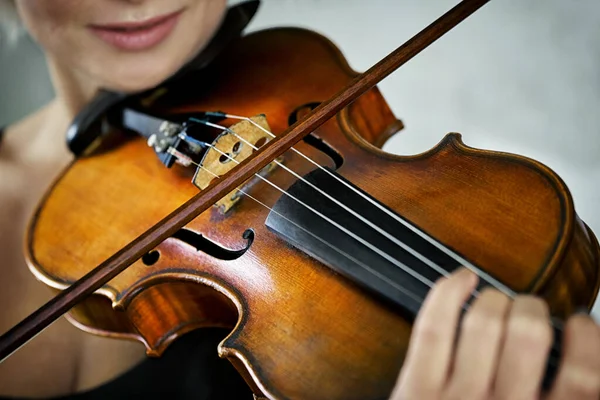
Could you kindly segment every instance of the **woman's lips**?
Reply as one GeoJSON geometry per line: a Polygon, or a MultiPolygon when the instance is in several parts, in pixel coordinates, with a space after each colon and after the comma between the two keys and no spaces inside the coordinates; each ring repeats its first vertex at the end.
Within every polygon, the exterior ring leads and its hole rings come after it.
{"type": "Polygon", "coordinates": [[[136,51],[147,49],[156,45],[165,39],[171,33],[178,21],[181,11],[176,12],[139,22],[116,23],[99,25],[89,25],[90,29],[100,38],[110,44],[120,49],[132,51],[136,51]]]}

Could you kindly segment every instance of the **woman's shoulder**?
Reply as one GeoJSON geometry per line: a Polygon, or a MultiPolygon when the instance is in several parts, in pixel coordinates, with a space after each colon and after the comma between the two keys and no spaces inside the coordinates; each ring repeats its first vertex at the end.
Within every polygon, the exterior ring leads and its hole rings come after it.
{"type": "Polygon", "coordinates": [[[30,135],[40,123],[41,117],[44,111],[40,110],[32,114],[17,122],[7,126],[1,127],[2,130],[0,140],[0,198],[5,203],[8,201],[7,197],[15,197],[21,187],[24,180],[23,177],[22,159],[22,155],[19,149],[26,143],[25,137],[30,135]]]}
{"type": "Polygon", "coordinates": [[[60,171],[71,159],[64,138],[68,123],[62,121],[54,103],[50,103],[26,117],[4,128],[2,141],[0,143],[0,198],[7,196],[20,197],[22,191],[33,192],[31,185],[47,185],[51,177],[60,171]]]}
{"type": "Polygon", "coordinates": [[[19,149],[27,151],[27,143],[33,140],[42,133],[47,122],[51,117],[55,107],[53,101],[39,109],[19,120],[7,126],[1,127],[2,131],[2,137],[0,143],[0,159],[4,160],[8,160],[23,153],[19,149]]]}
{"type": "Polygon", "coordinates": [[[65,135],[70,120],[58,101],[54,100],[26,117],[5,128],[0,148],[0,164],[17,166],[32,172],[38,169],[59,168],[72,159],[66,145],[65,135]]]}

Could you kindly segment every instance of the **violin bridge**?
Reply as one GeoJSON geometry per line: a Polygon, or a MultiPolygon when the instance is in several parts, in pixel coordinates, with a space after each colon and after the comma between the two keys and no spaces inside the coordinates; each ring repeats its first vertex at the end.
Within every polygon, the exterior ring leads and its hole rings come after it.
{"type": "MultiPolygon", "coordinates": [[[[255,150],[248,143],[259,148],[272,138],[264,131],[247,120],[244,120],[229,127],[229,131],[225,131],[214,140],[211,147],[207,150],[199,165],[204,168],[197,168],[192,183],[201,190],[206,188],[216,179],[215,175],[222,176],[253,154],[255,150]],[[236,135],[244,139],[247,143],[241,140],[236,135]]],[[[238,202],[243,195],[237,190],[233,190],[215,204],[221,213],[226,213],[238,202]]],[[[270,127],[264,115],[259,115],[249,118],[255,123],[270,133],[270,127]]],[[[276,166],[275,162],[271,162],[259,173],[263,175],[272,171],[276,166]]],[[[246,183],[237,188],[249,185],[246,183]]],[[[276,160],[282,162],[281,157],[276,160]]]]}

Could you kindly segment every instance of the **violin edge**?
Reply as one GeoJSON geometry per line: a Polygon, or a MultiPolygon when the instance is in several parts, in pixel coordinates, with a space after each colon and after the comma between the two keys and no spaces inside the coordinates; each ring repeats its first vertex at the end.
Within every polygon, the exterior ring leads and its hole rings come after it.
{"type": "Polygon", "coordinates": [[[532,293],[539,295],[547,301],[554,315],[564,320],[583,307],[589,311],[593,308],[600,291],[600,245],[596,236],[585,222],[575,215],[575,222],[570,240],[560,263],[533,288],[532,293]]]}

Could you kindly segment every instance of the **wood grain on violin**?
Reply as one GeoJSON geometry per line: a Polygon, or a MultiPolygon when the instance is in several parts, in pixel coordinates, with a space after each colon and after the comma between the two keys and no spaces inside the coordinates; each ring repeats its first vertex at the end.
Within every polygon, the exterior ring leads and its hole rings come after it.
{"type": "MultiPolygon", "coordinates": [[[[198,251],[192,240],[168,239],[155,249],[158,253],[140,260],[70,312],[69,318],[81,328],[97,334],[141,340],[150,355],[159,356],[177,336],[193,329],[210,326],[232,327],[218,351],[233,362],[259,396],[281,399],[380,399],[389,396],[408,345],[411,321],[404,313],[296,248],[264,226],[270,211],[249,198],[243,198],[224,215],[216,208],[203,213],[184,229],[203,236],[224,249],[241,249],[249,243],[243,235],[250,228],[255,236],[247,251],[232,260],[198,251]]],[[[326,165],[382,203],[517,292],[539,293],[548,301],[554,315],[565,318],[577,307],[591,307],[599,288],[599,250],[595,236],[576,215],[569,192],[560,178],[545,166],[520,156],[473,149],[463,145],[458,135],[448,135],[432,151],[412,157],[393,156],[378,149],[401,126],[375,87],[313,133],[331,150],[323,152],[305,141],[294,147],[321,165],[326,165]]],[[[31,223],[27,244],[29,266],[38,278],[60,291],[77,280],[194,195],[197,190],[191,183],[194,170],[181,167],[164,168],[142,138],[117,136],[115,140],[71,165],[48,192],[31,223]]],[[[299,106],[327,100],[356,76],[337,49],[321,35],[298,29],[275,29],[248,35],[227,51],[203,74],[173,87],[151,107],[162,114],[217,110],[248,116],[264,113],[274,134],[283,132],[288,126],[290,116],[299,106]]],[[[272,207],[283,194],[259,179],[247,187],[248,193],[272,207]]],[[[289,150],[282,164],[303,176],[316,167],[289,150]]],[[[268,173],[268,180],[286,190],[297,180],[280,167],[268,173]]]]}

